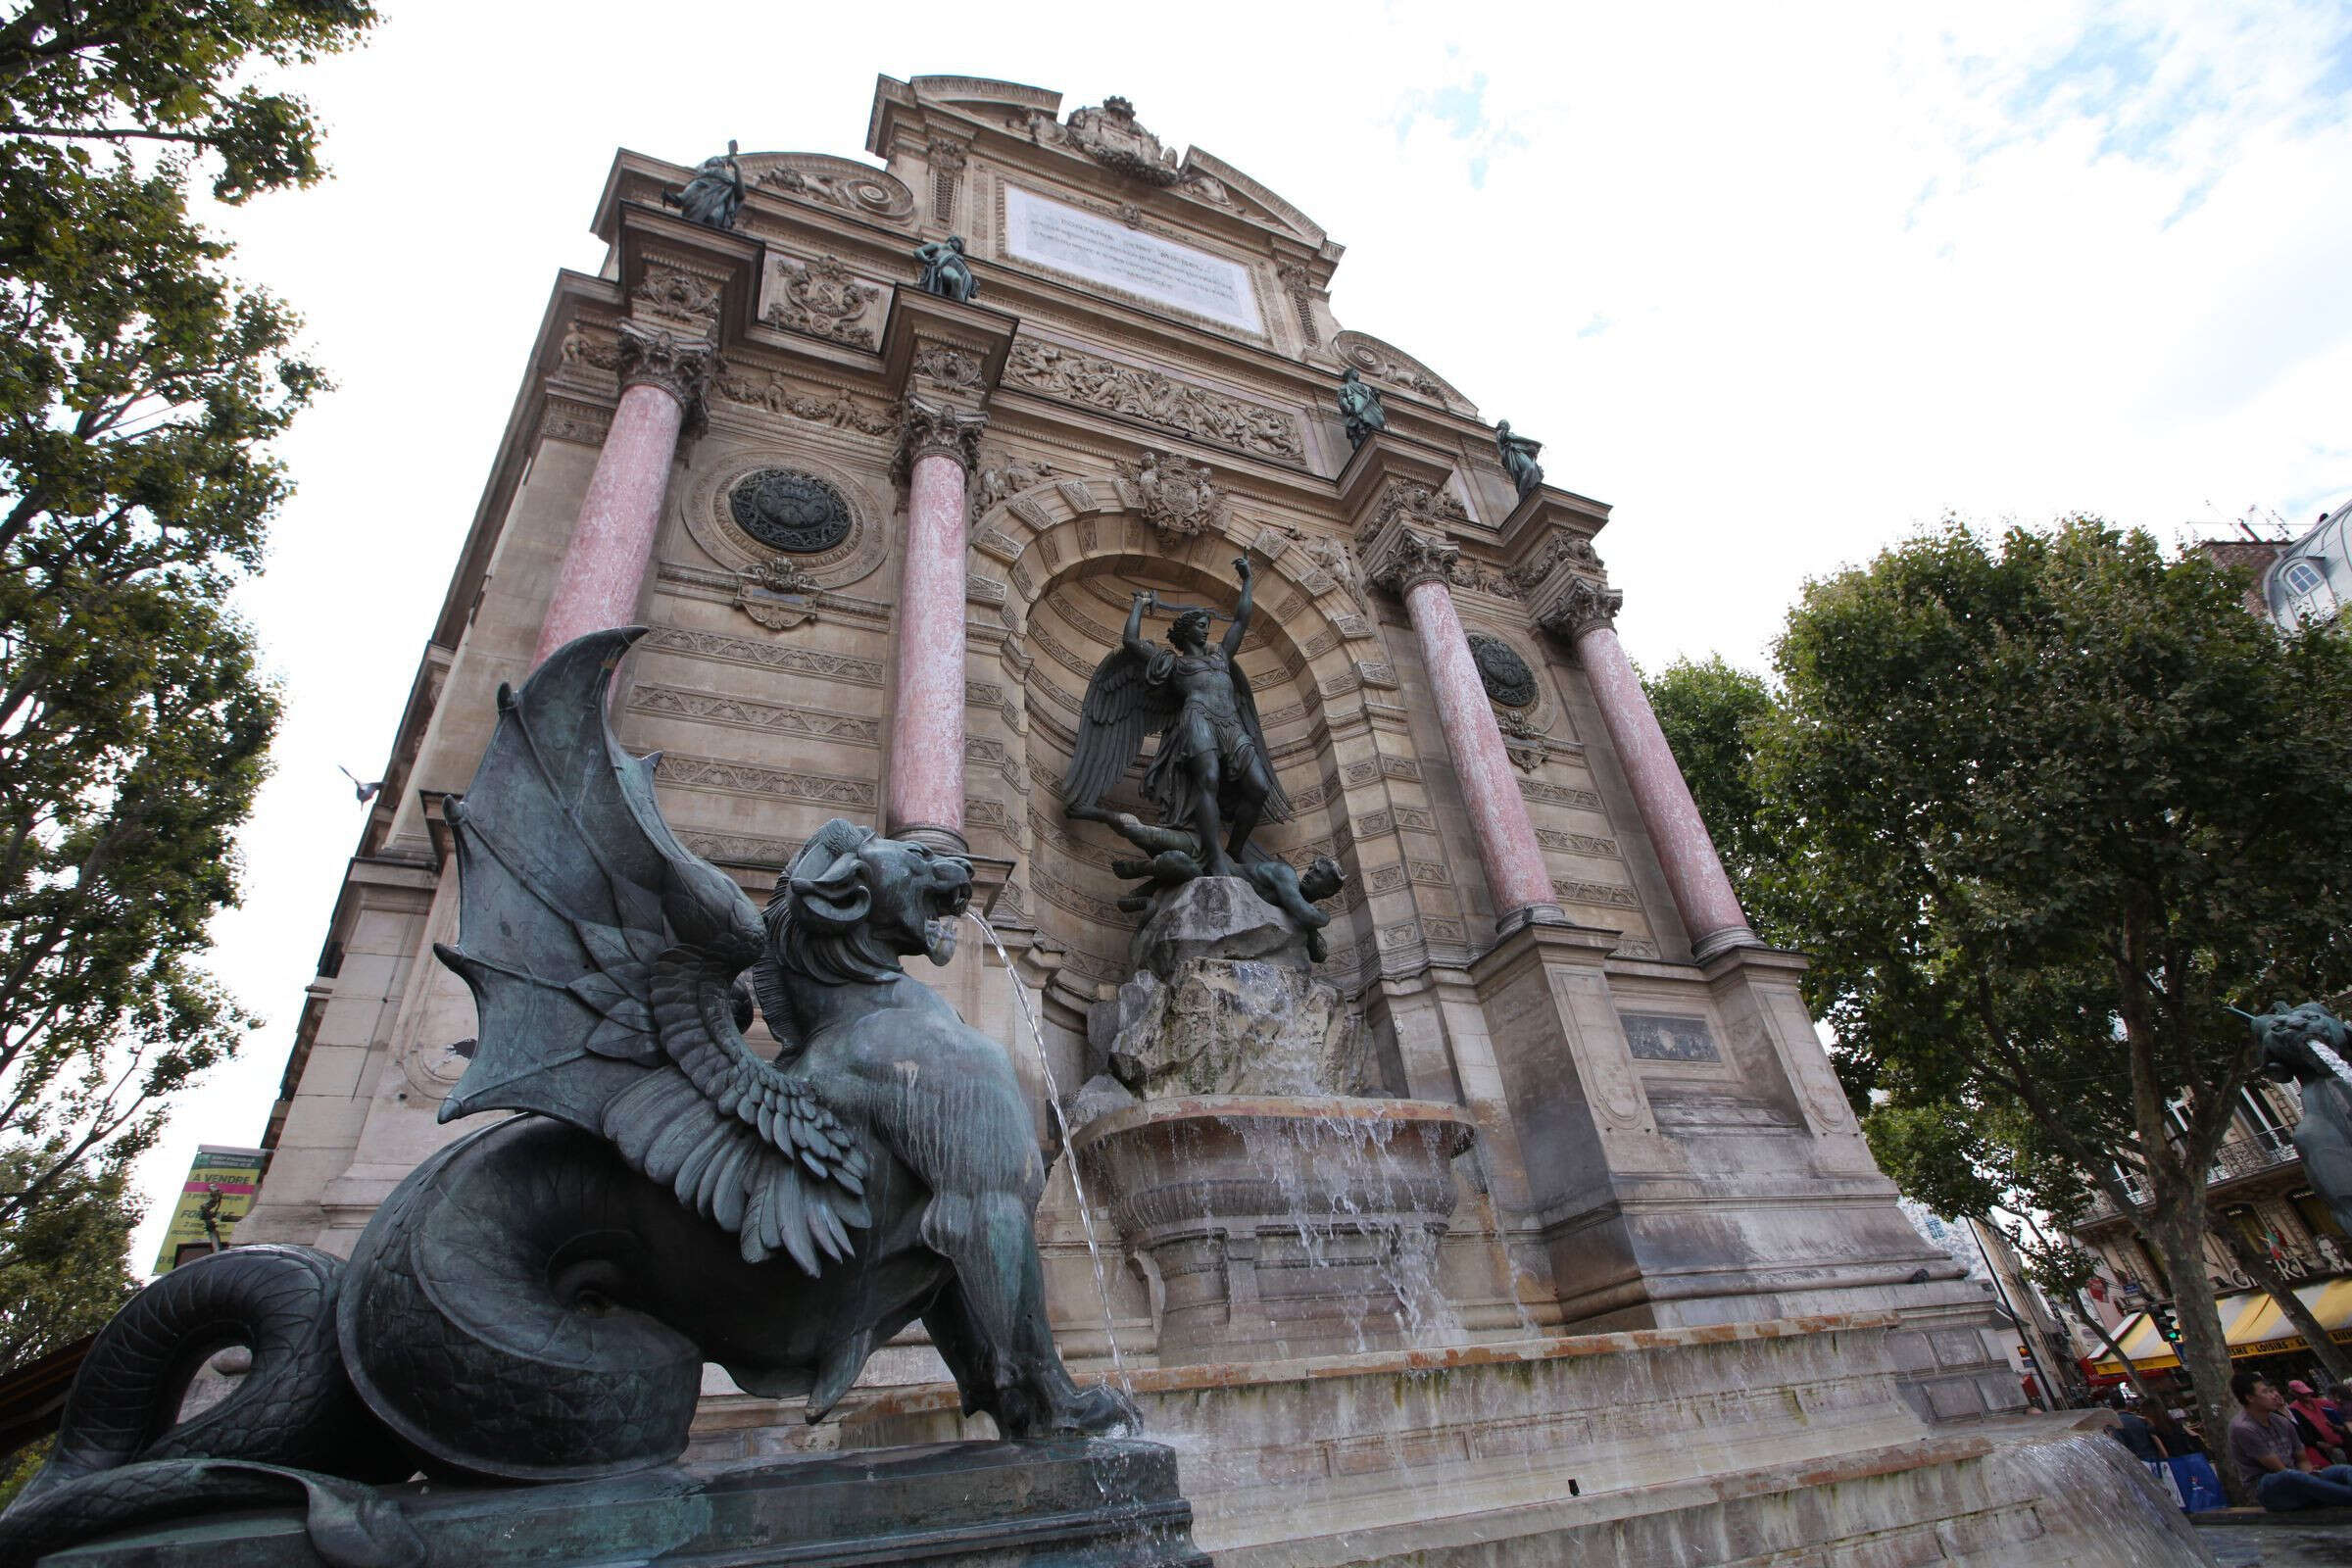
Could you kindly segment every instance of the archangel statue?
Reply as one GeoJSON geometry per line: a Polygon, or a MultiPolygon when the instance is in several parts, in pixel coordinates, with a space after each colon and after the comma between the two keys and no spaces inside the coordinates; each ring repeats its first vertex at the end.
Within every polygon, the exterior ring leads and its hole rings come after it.
{"type": "Polygon", "coordinates": [[[950,235],[945,242],[928,242],[916,245],[914,257],[922,266],[917,286],[924,292],[962,303],[976,300],[979,286],[966,258],[964,240],[958,235],[950,235]]]}
{"type": "Polygon", "coordinates": [[[1120,647],[1103,660],[1090,680],[1074,753],[1063,787],[1066,814],[1084,819],[1110,820],[1102,801],[1138,753],[1147,728],[1159,728],[1158,750],[1144,782],[1164,825],[1190,827],[1199,839],[1205,875],[1236,876],[1251,834],[1261,821],[1287,821],[1293,809],[1272,769],[1251,690],[1235,659],[1252,614],[1252,572],[1246,557],[1234,562],[1242,587],[1230,629],[1216,648],[1207,643],[1215,612],[1200,607],[1161,607],[1151,590],[1135,593],[1120,647]],[[1162,608],[1178,611],[1165,650],[1141,636],[1146,612],[1162,608]]]}
{"type": "Polygon", "coordinates": [[[736,158],[739,142],[730,138],[726,154],[705,160],[684,187],[662,193],[663,204],[676,207],[687,220],[720,230],[732,230],[745,198],[744,176],[736,158]]]}

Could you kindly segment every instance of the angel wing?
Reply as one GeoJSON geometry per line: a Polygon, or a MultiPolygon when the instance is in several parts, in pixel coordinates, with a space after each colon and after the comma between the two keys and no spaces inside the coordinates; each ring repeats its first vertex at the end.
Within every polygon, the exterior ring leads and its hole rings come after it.
{"type": "Polygon", "coordinates": [[[1165,724],[1178,710],[1167,685],[1149,680],[1149,661],[1122,644],[1102,661],[1089,681],[1073,755],[1061,789],[1066,810],[1080,814],[1095,810],[1138,754],[1146,731],[1165,724]]]}
{"type": "Polygon", "coordinates": [[[1294,818],[1295,808],[1283,788],[1275,769],[1272,755],[1267,745],[1250,682],[1237,662],[1229,661],[1230,677],[1243,724],[1263,764],[1269,791],[1261,808],[1260,822],[1285,822],[1294,818]]]}
{"type": "Polygon", "coordinates": [[[867,1226],[865,1152],[808,1082],[756,1056],[734,1023],[732,981],[764,951],[759,912],[731,879],[682,847],[661,816],[651,784],[657,758],[632,759],[610,734],[604,701],[612,668],[644,628],[626,628],[586,635],[555,652],[517,693],[501,687],[499,727],[467,792],[445,808],[457,838],[461,940],[435,952],[472,989],[480,1018],[473,1060],[439,1113],[443,1121],[490,1108],[539,1112],[609,1139],[635,1170],[671,1188],[681,1202],[738,1236],[743,1257],[757,1263],[780,1249],[810,1274],[850,1251],[848,1228],[867,1226]]]}

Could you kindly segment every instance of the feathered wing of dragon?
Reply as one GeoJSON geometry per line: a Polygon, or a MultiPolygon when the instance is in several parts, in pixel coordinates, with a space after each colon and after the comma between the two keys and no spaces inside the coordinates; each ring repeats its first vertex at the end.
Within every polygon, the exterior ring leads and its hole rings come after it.
{"type": "Polygon", "coordinates": [[[634,1170],[673,1190],[680,1202],[737,1236],[747,1263],[783,1250],[809,1275],[851,1251],[849,1230],[868,1225],[865,1153],[812,1083],[754,1054],[738,1025],[735,978],[765,956],[760,915],[734,881],[681,846],[661,815],[652,787],[659,757],[631,758],[611,735],[600,701],[578,701],[570,688],[590,684],[599,694],[635,634],[612,632],[567,645],[534,678],[530,710],[502,688],[502,722],[467,796],[449,805],[461,878],[461,946],[437,951],[473,990],[480,1017],[476,1055],[439,1114],[444,1121],[489,1108],[539,1112],[610,1140],[634,1170]]]}

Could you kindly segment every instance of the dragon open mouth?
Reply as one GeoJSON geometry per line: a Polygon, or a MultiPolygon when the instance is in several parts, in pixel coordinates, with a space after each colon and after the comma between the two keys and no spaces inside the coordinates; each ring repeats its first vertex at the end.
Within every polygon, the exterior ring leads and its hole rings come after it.
{"type": "Polygon", "coordinates": [[[972,891],[972,883],[968,873],[951,885],[934,887],[929,901],[937,913],[925,922],[925,954],[935,965],[946,966],[954,959],[960,928],[960,919],[969,906],[972,891]]]}

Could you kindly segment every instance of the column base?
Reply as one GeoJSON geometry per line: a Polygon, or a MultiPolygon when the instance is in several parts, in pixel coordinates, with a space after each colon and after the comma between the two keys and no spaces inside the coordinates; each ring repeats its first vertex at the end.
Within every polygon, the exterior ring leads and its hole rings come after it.
{"type": "Polygon", "coordinates": [[[937,853],[969,858],[968,842],[959,830],[942,825],[922,823],[894,824],[888,836],[921,845],[937,853]]]}
{"type": "Polygon", "coordinates": [[[1496,924],[1497,938],[1505,937],[1525,926],[1534,925],[1549,925],[1572,926],[1576,924],[1559,905],[1553,904],[1536,904],[1509,910],[1498,917],[1496,924]]]}
{"type": "Polygon", "coordinates": [[[1694,962],[1703,963],[1722,954],[1738,948],[1766,946],[1747,925],[1741,924],[1720,929],[1694,941],[1692,951],[1694,962]]]}

